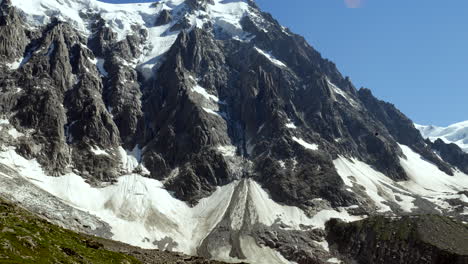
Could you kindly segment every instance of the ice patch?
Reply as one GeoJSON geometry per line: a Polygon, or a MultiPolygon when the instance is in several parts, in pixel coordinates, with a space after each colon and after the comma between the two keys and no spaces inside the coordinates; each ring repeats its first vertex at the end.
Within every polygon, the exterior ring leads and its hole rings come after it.
{"type": "Polygon", "coordinates": [[[130,173],[134,171],[140,164],[141,158],[141,150],[137,147],[133,150],[131,152],[127,152],[123,147],[119,147],[118,149],[120,157],[121,157],[122,168],[125,172],[130,173]]]}
{"type": "Polygon", "coordinates": [[[44,55],[50,57],[55,50],[55,43],[51,43],[51,44],[48,49],[47,53],[44,55]]]}
{"type": "Polygon", "coordinates": [[[223,156],[232,157],[236,155],[237,147],[232,145],[228,145],[226,146],[218,146],[218,151],[220,151],[223,156]]]}
{"type": "Polygon", "coordinates": [[[460,199],[459,197],[460,201],[461,201],[465,203],[468,203],[468,197],[465,195],[464,194],[460,195],[460,199]]]}
{"type": "Polygon", "coordinates": [[[11,70],[16,70],[23,66],[26,62],[28,62],[31,57],[31,54],[29,53],[24,57],[18,58],[18,59],[11,63],[6,63],[6,66],[11,70]]]}
{"type": "Polygon", "coordinates": [[[325,240],[324,240],[320,242],[314,242],[322,246],[323,249],[328,252],[330,251],[328,242],[325,240]]]}
{"type": "Polygon", "coordinates": [[[12,128],[8,130],[8,134],[14,138],[15,139],[19,138],[20,137],[25,135],[19,132],[14,128],[12,128]]]}
{"type": "Polygon", "coordinates": [[[281,67],[287,67],[284,63],[277,59],[270,53],[266,52],[262,50],[257,47],[254,47],[256,51],[267,58],[274,64],[281,67]]]}
{"type": "Polygon", "coordinates": [[[105,69],[104,66],[105,60],[102,58],[96,58],[96,62],[95,63],[100,74],[105,77],[108,77],[108,73],[105,69]]]}
{"type": "Polygon", "coordinates": [[[288,118],[288,123],[286,123],[286,127],[292,129],[297,129],[297,126],[289,119],[288,118]]]}
{"type": "Polygon", "coordinates": [[[91,149],[91,152],[98,156],[100,155],[107,156],[109,155],[106,151],[101,149],[97,146],[91,146],[90,151],[91,149]]]}
{"type": "Polygon", "coordinates": [[[327,209],[320,211],[312,217],[312,222],[314,226],[314,227],[319,228],[325,229],[325,223],[329,221],[329,220],[333,218],[337,218],[342,220],[346,222],[351,222],[361,220],[365,217],[361,216],[357,216],[351,215],[343,208],[339,208],[335,210],[327,209]]]}
{"type": "Polygon", "coordinates": [[[20,58],[15,61],[11,63],[6,63],[6,65],[9,69],[13,70],[17,70],[20,66],[22,61],[23,61],[23,58],[20,58]]]}
{"type": "Polygon", "coordinates": [[[220,103],[224,104],[224,102],[220,101],[218,97],[210,94],[206,91],[206,89],[202,87],[197,84],[191,89],[195,92],[203,96],[203,97],[216,103],[220,103]]]}
{"type": "Polygon", "coordinates": [[[296,142],[303,146],[304,148],[312,150],[318,150],[319,148],[317,144],[312,144],[308,143],[302,139],[301,138],[293,137],[292,139],[296,142]]]}
{"type": "Polygon", "coordinates": [[[161,65],[164,55],[170,48],[176,40],[179,32],[166,33],[172,25],[168,24],[169,25],[163,25],[161,26],[148,28],[149,35],[148,42],[141,57],[139,58],[138,67],[143,74],[146,79],[153,77],[156,69],[161,65]]]}
{"type": "Polygon", "coordinates": [[[219,117],[223,119],[227,119],[227,117],[226,113],[214,110],[204,107],[202,107],[203,110],[208,113],[219,117]]]}
{"type": "Polygon", "coordinates": [[[279,161],[278,161],[281,168],[286,168],[285,162],[281,160],[279,161]]]}
{"type": "Polygon", "coordinates": [[[343,262],[336,258],[331,258],[326,261],[329,263],[335,263],[340,264],[343,262]]]}
{"type": "Polygon", "coordinates": [[[221,30],[223,34],[242,41],[250,41],[253,37],[249,33],[244,31],[240,21],[246,16],[249,16],[255,20],[260,19],[256,14],[251,12],[248,3],[245,1],[234,1],[214,0],[212,4],[207,5],[205,10],[196,10],[189,18],[191,25],[199,28],[203,28],[203,25],[210,21],[214,25],[216,33],[221,30]]]}

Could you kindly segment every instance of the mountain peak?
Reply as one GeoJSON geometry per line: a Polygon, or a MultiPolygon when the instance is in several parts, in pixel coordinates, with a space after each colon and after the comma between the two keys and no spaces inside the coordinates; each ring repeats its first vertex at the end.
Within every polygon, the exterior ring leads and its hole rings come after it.
{"type": "Polygon", "coordinates": [[[357,91],[348,78],[344,78],[333,63],[325,59],[301,37],[284,28],[269,15],[258,10],[252,2],[229,0],[195,1],[170,0],[138,4],[109,4],[88,0],[11,0],[12,8],[1,8],[0,39],[0,192],[66,226],[91,234],[111,238],[147,248],[173,250],[236,262],[244,260],[254,263],[322,263],[340,256],[327,245],[325,224],[331,217],[352,221],[375,215],[397,217],[406,214],[441,213],[467,221],[468,216],[463,213],[468,187],[468,156],[456,146],[437,141],[433,144],[424,139],[411,121],[393,105],[379,100],[368,90],[357,91]]]}

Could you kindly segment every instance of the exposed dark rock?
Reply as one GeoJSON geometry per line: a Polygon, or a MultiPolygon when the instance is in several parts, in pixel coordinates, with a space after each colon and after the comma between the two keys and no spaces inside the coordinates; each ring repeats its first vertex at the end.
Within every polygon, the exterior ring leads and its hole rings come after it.
{"type": "Polygon", "coordinates": [[[468,263],[468,229],[466,225],[442,216],[430,215],[426,216],[407,216],[400,218],[371,217],[365,220],[347,224],[336,219],[327,222],[328,240],[332,249],[337,250],[343,257],[346,263],[374,264],[383,263],[418,263],[457,264],[468,263]]]}
{"type": "Polygon", "coordinates": [[[369,89],[359,89],[359,97],[366,107],[375,118],[384,124],[395,139],[401,144],[409,146],[415,151],[431,162],[437,165],[439,169],[450,175],[453,175],[450,165],[437,157],[425,143],[421,135],[414,125],[413,122],[402,113],[393,105],[379,100],[374,97],[369,89]]]}
{"type": "Polygon", "coordinates": [[[187,29],[190,27],[190,20],[189,22],[188,18],[185,17],[181,19],[175,24],[170,28],[170,31],[178,31],[182,30],[187,29]]]}
{"type": "Polygon", "coordinates": [[[9,0],[5,0],[0,3],[0,58],[3,62],[7,62],[11,63],[17,60],[22,58],[25,54],[25,49],[29,42],[22,20],[15,8],[11,7],[9,0]]]}
{"type": "Polygon", "coordinates": [[[433,143],[429,141],[426,141],[432,148],[434,150],[439,154],[441,158],[457,168],[464,173],[468,174],[468,154],[463,151],[458,145],[454,144],[447,144],[440,139],[438,139],[433,143]]]}
{"type": "Polygon", "coordinates": [[[172,17],[170,11],[168,10],[163,10],[159,15],[155,23],[155,26],[159,26],[167,24],[171,22],[172,21],[172,17]]]}

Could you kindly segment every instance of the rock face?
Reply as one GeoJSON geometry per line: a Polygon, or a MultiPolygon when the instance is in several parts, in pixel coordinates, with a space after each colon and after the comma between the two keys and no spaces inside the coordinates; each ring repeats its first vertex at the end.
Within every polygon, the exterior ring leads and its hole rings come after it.
{"type": "Polygon", "coordinates": [[[464,152],[468,152],[468,121],[463,121],[465,122],[461,122],[445,127],[440,127],[431,125],[427,126],[423,125],[416,125],[416,126],[423,136],[424,138],[428,138],[433,142],[438,139],[442,139],[446,143],[453,143],[459,146],[464,152]]]}
{"type": "MultiPolygon", "coordinates": [[[[205,203],[216,191],[229,185],[241,186],[252,181],[258,183],[275,203],[301,210],[309,219],[322,213],[325,220],[332,214],[342,214],[351,219],[382,213],[393,215],[416,210],[423,213],[438,211],[462,217],[467,182],[454,183],[450,180],[465,177],[456,168],[468,174],[466,156],[452,146],[426,142],[410,120],[391,104],[379,100],[367,89],[356,89],[349,78],[341,75],[334,63],[324,58],[301,37],[284,28],[268,14],[260,11],[253,1],[196,1],[166,0],[151,4],[111,5],[95,1],[5,0],[0,4],[0,90],[0,145],[14,152],[29,160],[36,160],[46,175],[81,178],[93,187],[112,188],[121,177],[132,173],[156,181],[174,197],[194,207],[205,203]],[[408,165],[404,149],[429,166],[438,166],[430,172],[441,176],[443,191],[427,194],[427,190],[438,191],[438,186],[409,189],[420,175],[408,165]],[[367,165],[349,173],[353,159],[367,165]],[[340,161],[349,168],[337,168],[340,161]]],[[[322,244],[324,233],[311,226],[289,231],[286,222],[267,225],[246,208],[254,208],[246,197],[238,203],[230,198],[225,206],[240,214],[245,226],[234,232],[229,210],[208,218],[224,220],[211,226],[195,252],[202,256],[245,259],[250,249],[241,246],[247,233],[256,246],[277,250],[284,258],[301,263],[318,263],[331,256],[322,244]],[[230,241],[220,248],[219,237],[230,241]],[[313,253],[309,248],[321,248],[313,253]]],[[[116,213],[116,217],[127,221],[137,210],[116,213]]],[[[5,162],[5,175],[18,175],[10,172],[22,168],[5,162]]],[[[160,232],[157,244],[171,240],[171,234],[160,232]]],[[[140,217],[159,217],[165,213],[157,212],[140,217]]],[[[270,209],[271,217],[285,217],[270,209]]],[[[243,193],[243,187],[236,187],[236,193],[243,193]]],[[[110,200],[105,202],[105,210],[109,209],[110,200]]],[[[55,192],[66,197],[68,192],[55,192]]],[[[75,206],[77,200],[68,197],[75,206]]]]}
{"type": "Polygon", "coordinates": [[[459,146],[453,143],[449,144],[445,143],[442,139],[438,139],[434,142],[427,142],[434,150],[438,152],[441,157],[449,162],[455,166],[460,170],[468,174],[468,154],[462,150],[459,146]]]}
{"type": "Polygon", "coordinates": [[[331,248],[336,250],[343,255],[347,263],[424,263],[457,264],[468,263],[468,226],[445,217],[428,215],[424,216],[404,217],[400,219],[392,219],[381,217],[376,217],[348,224],[341,222],[335,218],[327,224],[328,238],[331,248]]]}

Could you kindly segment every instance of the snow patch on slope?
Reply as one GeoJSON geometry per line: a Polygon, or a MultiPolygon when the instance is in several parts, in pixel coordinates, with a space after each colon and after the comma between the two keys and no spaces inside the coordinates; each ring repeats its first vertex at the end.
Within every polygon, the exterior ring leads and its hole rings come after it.
{"type": "Polygon", "coordinates": [[[297,129],[297,126],[293,123],[295,122],[293,122],[289,119],[288,118],[286,125],[284,125],[288,128],[293,129],[297,129]]]}
{"type": "Polygon", "coordinates": [[[99,72],[102,76],[106,77],[108,76],[108,72],[106,71],[104,66],[105,62],[106,61],[102,58],[96,58],[96,60],[95,65],[96,65],[99,72]]]}
{"type": "Polygon", "coordinates": [[[237,147],[232,145],[227,145],[225,146],[218,146],[218,151],[220,151],[223,156],[232,157],[236,155],[237,147]]]}
{"type": "Polygon", "coordinates": [[[427,161],[422,157],[407,146],[403,145],[400,145],[406,158],[401,158],[400,161],[402,166],[408,175],[410,181],[402,183],[405,187],[418,194],[426,196],[447,193],[457,193],[461,191],[468,190],[468,175],[465,174],[459,171],[454,171],[455,176],[450,176],[438,169],[437,166],[427,161]]]}
{"type": "MultiPolygon", "coordinates": [[[[221,101],[218,97],[207,92],[208,91],[197,83],[195,83],[191,90],[193,92],[192,95],[193,96],[200,98],[201,96],[201,100],[196,100],[204,111],[210,114],[226,120],[228,119],[228,117],[226,113],[220,110],[220,106],[223,106],[227,104],[223,101],[221,101]]],[[[194,77],[190,76],[190,79],[196,82],[197,81],[194,77]]]]}
{"type": "Polygon", "coordinates": [[[359,107],[359,104],[353,99],[344,91],[327,79],[327,82],[332,91],[335,95],[338,95],[345,99],[350,104],[354,107],[359,107]]]}
{"type": "Polygon", "coordinates": [[[319,148],[317,144],[311,144],[307,142],[300,138],[295,137],[291,138],[296,142],[303,146],[304,148],[312,150],[318,150],[319,148]]]}
{"type": "Polygon", "coordinates": [[[24,59],[25,58],[20,58],[15,61],[11,63],[6,63],[6,66],[12,70],[15,70],[19,68],[21,64],[21,63],[24,59]]]}
{"type": "Polygon", "coordinates": [[[311,218],[308,217],[302,210],[297,207],[291,206],[281,205],[273,201],[268,194],[259,184],[252,180],[249,180],[247,184],[249,199],[251,199],[254,208],[253,212],[257,213],[256,217],[260,223],[270,226],[276,223],[280,222],[288,226],[292,229],[300,230],[301,225],[308,225],[317,228],[324,228],[325,223],[332,218],[339,218],[345,221],[354,221],[362,219],[362,217],[349,215],[347,211],[342,208],[339,208],[335,210],[327,209],[320,211],[311,218]]]}
{"type": "Polygon", "coordinates": [[[268,59],[274,64],[281,67],[288,67],[283,62],[277,59],[270,53],[262,50],[257,47],[254,47],[257,52],[264,56],[268,59]]]}
{"type": "Polygon", "coordinates": [[[91,150],[91,152],[98,156],[101,155],[108,156],[109,154],[104,150],[103,150],[97,146],[92,146],[90,150],[91,150]]]}
{"type": "Polygon", "coordinates": [[[222,34],[241,41],[248,42],[254,37],[249,33],[244,31],[242,27],[241,22],[244,17],[249,16],[255,21],[262,20],[250,7],[246,0],[227,1],[223,0],[214,0],[212,4],[208,4],[205,9],[195,10],[188,18],[190,22],[194,27],[203,28],[205,24],[211,22],[214,26],[215,32],[221,31],[222,34]]]}
{"type": "Polygon", "coordinates": [[[364,187],[366,195],[375,203],[378,212],[391,212],[391,208],[385,203],[388,201],[399,204],[402,210],[406,212],[411,212],[415,207],[413,203],[414,199],[408,191],[398,186],[398,184],[383,174],[375,170],[369,165],[354,158],[350,159],[341,156],[333,162],[338,173],[348,187],[356,187],[360,186],[364,187]]]}
{"type": "Polygon", "coordinates": [[[201,95],[207,99],[212,101],[216,103],[226,104],[224,102],[220,101],[218,97],[210,94],[206,91],[206,89],[197,84],[192,88],[192,92],[193,91],[201,95]]]}
{"type": "Polygon", "coordinates": [[[417,208],[414,203],[417,197],[425,199],[431,202],[437,206],[439,211],[454,209],[445,200],[452,199],[464,199],[458,192],[468,190],[468,175],[464,174],[460,171],[456,171],[454,176],[450,176],[441,171],[433,164],[427,161],[409,147],[404,145],[399,145],[405,156],[400,158],[400,162],[410,180],[396,182],[374,169],[369,165],[354,158],[349,159],[341,156],[333,162],[335,167],[346,185],[353,188],[364,187],[365,192],[369,199],[375,203],[378,212],[391,212],[392,208],[387,203],[397,204],[403,212],[412,212],[417,208]]]}

